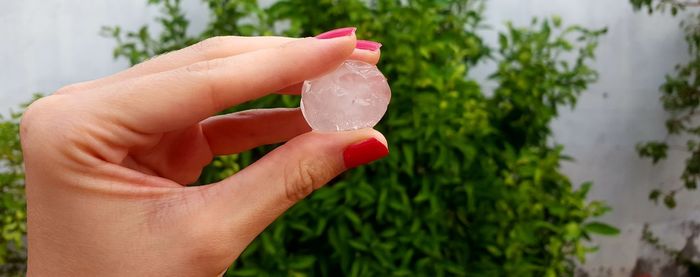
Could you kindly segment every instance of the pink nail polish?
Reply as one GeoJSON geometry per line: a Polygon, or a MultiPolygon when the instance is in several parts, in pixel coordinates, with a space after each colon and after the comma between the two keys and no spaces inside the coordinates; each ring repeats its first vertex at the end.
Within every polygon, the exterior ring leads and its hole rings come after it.
{"type": "Polygon", "coordinates": [[[350,36],[354,34],[357,28],[355,27],[344,27],[346,28],[341,28],[328,31],[318,35],[314,38],[321,39],[328,39],[346,36],[350,36]]]}
{"type": "Polygon", "coordinates": [[[375,51],[379,50],[381,48],[382,44],[378,42],[363,40],[357,40],[356,45],[356,49],[360,49],[364,50],[375,51]]]}

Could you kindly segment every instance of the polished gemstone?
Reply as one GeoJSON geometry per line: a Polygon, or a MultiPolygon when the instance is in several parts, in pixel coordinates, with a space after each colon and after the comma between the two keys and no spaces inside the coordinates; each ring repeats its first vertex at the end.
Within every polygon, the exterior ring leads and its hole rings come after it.
{"type": "Polygon", "coordinates": [[[386,112],[391,96],[390,88],[385,78],[376,66],[361,61],[347,60],[336,69],[316,79],[304,81],[302,90],[301,109],[305,119],[314,130],[323,131],[343,131],[374,127],[386,112]]]}

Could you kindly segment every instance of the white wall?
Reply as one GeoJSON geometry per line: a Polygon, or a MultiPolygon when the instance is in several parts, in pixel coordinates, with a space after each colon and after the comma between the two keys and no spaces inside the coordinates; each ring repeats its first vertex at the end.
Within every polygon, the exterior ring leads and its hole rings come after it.
{"type": "MultiPolygon", "coordinates": [[[[682,153],[672,153],[671,161],[655,166],[637,157],[633,147],[638,141],[663,138],[665,134],[663,123],[666,116],[658,101],[658,87],[663,81],[663,76],[686,57],[683,39],[676,20],[668,16],[633,13],[627,0],[489,0],[488,21],[496,29],[502,29],[502,23],[510,19],[517,24],[527,24],[532,16],[561,15],[567,23],[575,23],[590,27],[609,27],[609,32],[601,42],[595,66],[601,74],[600,81],[581,97],[576,110],[564,112],[554,125],[556,142],[566,145],[566,153],[576,158],[577,162],[565,164],[564,169],[577,184],[589,180],[595,183],[591,198],[607,200],[615,210],[603,219],[624,228],[623,236],[611,239],[598,239],[602,244],[601,252],[591,256],[585,269],[593,276],[628,276],[638,256],[651,255],[649,248],[639,242],[641,224],[648,222],[665,232],[664,237],[667,242],[681,247],[689,231],[679,223],[692,218],[700,218],[700,201],[695,200],[697,193],[686,194],[672,213],[653,205],[647,200],[648,190],[661,184],[676,188],[683,161],[682,153]]],[[[152,19],[157,11],[144,5],[145,0],[110,1],[49,0],[0,1],[0,65],[0,109],[2,113],[28,98],[34,92],[51,92],[64,85],[111,74],[126,67],[125,61],[115,62],[110,58],[114,41],[97,36],[102,25],[119,25],[132,30],[152,19]]],[[[193,30],[201,30],[207,18],[206,9],[197,1],[185,1],[193,22],[193,30]]],[[[484,77],[493,66],[483,65],[473,74],[478,78],[484,77]]],[[[496,35],[492,32],[487,35],[494,41],[496,35]]]]}
{"type": "MultiPolygon", "coordinates": [[[[51,93],[64,85],[76,82],[89,80],[114,73],[127,67],[127,63],[123,61],[115,62],[112,58],[113,40],[99,36],[101,27],[119,25],[128,30],[134,30],[151,20],[159,13],[154,7],[147,8],[144,0],[98,1],[64,0],[37,0],[15,1],[0,1],[0,109],[0,114],[7,114],[7,110],[28,99],[35,92],[51,93]]],[[[185,1],[193,17],[193,29],[202,29],[207,17],[206,7],[201,6],[199,1],[185,1]]]]}
{"type": "Polygon", "coordinates": [[[564,169],[576,183],[594,181],[591,199],[606,199],[614,209],[604,220],[621,227],[624,233],[619,237],[611,239],[600,239],[601,251],[591,256],[586,267],[591,276],[629,276],[638,256],[653,256],[651,248],[640,242],[642,225],[647,222],[658,229],[664,229],[663,241],[681,249],[690,231],[682,224],[686,219],[697,218],[700,202],[696,199],[699,193],[689,193],[681,197],[680,206],[671,212],[647,201],[649,190],[658,186],[677,187],[681,185],[678,179],[683,168],[682,152],[672,152],[669,161],[653,167],[648,160],[640,160],[635,151],[635,144],[644,140],[661,139],[665,137],[664,122],[666,115],[659,101],[658,87],[663,83],[664,75],[672,70],[674,65],[683,62],[687,57],[683,34],[678,27],[678,19],[661,15],[650,16],[645,13],[634,13],[627,0],[554,0],[492,0],[486,17],[494,25],[509,20],[526,25],[532,16],[561,15],[567,22],[595,28],[608,27],[609,32],[600,43],[595,67],[600,74],[600,80],[582,95],[574,111],[566,110],[554,124],[555,141],[566,145],[565,152],[577,161],[565,164],[564,169]]]}

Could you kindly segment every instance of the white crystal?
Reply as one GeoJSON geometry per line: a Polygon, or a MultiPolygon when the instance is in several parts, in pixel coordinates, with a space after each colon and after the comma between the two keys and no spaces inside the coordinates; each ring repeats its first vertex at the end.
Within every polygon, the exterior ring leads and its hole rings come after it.
{"type": "Polygon", "coordinates": [[[342,131],[373,127],[377,124],[386,111],[391,97],[390,88],[385,78],[376,66],[361,61],[347,60],[333,71],[316,79],[305,81],[302,88],[301,109],[305,119],[314,130],[323,131],[342,131]]]}

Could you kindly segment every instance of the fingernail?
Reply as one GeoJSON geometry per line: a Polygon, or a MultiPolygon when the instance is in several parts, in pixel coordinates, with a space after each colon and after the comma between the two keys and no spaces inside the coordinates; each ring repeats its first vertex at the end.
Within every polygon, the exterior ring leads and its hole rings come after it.
{"type": "Polygon", "coordinates": [[[381,43],[372,41],[362,40],[357,40],[355,49],[359,49],[372,51],[376,51],[380,49],[382,45],[381,43]]]}
{"type": "Polygon", "coordinates": [[[346,36],[350,36],[354,34],[357,28],[355,27],[344,27],[346,28],[341,28],[328,31],[318,35],[314,38],[321,39],[328,39],[346,36]]]}
{"type": "Polygon", "coordinates": [[[348,146],[343,153],[344,163],[347,168],[353,168],[361,165],[366,164],[379,159],[388,155],[389,153],[388,148],[382,143],[375,138],[371,138],[362,142],[348,146]]]}

